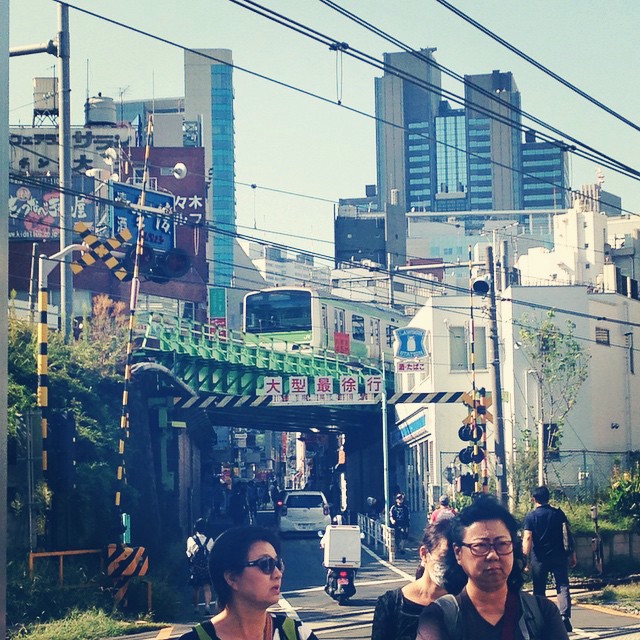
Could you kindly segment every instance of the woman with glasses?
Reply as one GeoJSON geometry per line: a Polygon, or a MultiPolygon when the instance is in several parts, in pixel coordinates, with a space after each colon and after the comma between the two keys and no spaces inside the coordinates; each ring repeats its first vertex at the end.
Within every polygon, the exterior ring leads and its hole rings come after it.
{"type": "Polygon", "coordinates": [[[284,563],[280,555],[281,548],[279,539],[270,529],[254,526],[243,526],[228,529],[216,539],[209,557],[209,565],[212,582],[217,598],[218,613],[208,621],[200,624],[182,636],[182,640],[317,640],[316,636],[303,624],[284,614],[267,612],[268,608],[279,602],[284,563]]]}
{"type": "Polygon", "coordinates": [[[372,640],[415,640],[419,617],[425,607],[446,593],[458,593],[466,582],[466,576],[457,564],[450,541],[452,520],[444,519],[434,524],[428,525],[425,531],[419,551],[420,557],[420,564],[416,573],[416,580],[400,588],[388,591],[379,597],[375,608],[371,636],[372,640]]]}
{"type": "Polygon", "coordinates": [[[460,513],[452,531],[453,547],[457,561],[468,577],[467,586],[456,596],[443,596],[421,614],[416,640],[469,640],[479,638],[483,640],[566,640],[568,636],[557,607],[544,597],[531,595],[522,591],[524,559],[521,542],[518,533],[519,525],[507,509],[490,496],[482,496],[460,513]]]}

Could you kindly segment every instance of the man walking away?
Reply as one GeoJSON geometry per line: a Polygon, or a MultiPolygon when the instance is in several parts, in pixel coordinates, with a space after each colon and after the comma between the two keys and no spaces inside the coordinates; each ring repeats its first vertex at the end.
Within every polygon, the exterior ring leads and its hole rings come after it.
{"type": "Polygon", "coordinates": [[[533,491],[534,509],[526,515],[524,522],[523,552],[530,560],[534,595],[545,595],[548,573],[553,573],[557,594],[557,604],[568,633],[572,631],[571,618],[571,603],[569,587],[568,569],[576,566],[576,555],[567,517],[561,509],[549,505],[550,492],[546,486],[540,486],[533,491]]]}
{"type": "Polygon", "coordinates": [[[450,506],[449,499],[447,495],[442,495],[439,499],[439,507],[432,512],[430,519],[430,523],[435,524],[438,520],[442,519],[446,519],[455,517],[456,513],[455,509],[450,506]]]}
{"type": "Polygon", "coordinates": [[[390,522],[394,530],[395,547],[401,555],[405,553],[405,542],[408,536],[410,517],[410,512],[405,500],[405,494],[401,492],[396,495],[395,503],[390,510],[390,522]]]}
{"type": "Polygon", "coordinates": [[[211,592],[211,581],[208,563],[209,555],[213,547],[213,539],[205,534],[206,524],[205,519],[199,518],[194,525],[194,534],[187,539],[186,554],[189,559],[190,565],[190,574],[189,583],[193,589],[193,597],[194,613],[199,614],[199,594],[201,588],[203,592],[205,605],[205,613],[210,614],[211,592]]]}

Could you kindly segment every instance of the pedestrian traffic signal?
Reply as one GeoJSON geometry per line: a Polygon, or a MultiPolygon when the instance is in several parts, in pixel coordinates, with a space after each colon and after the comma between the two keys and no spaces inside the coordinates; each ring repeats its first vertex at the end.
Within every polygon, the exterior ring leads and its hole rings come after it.
{"type": "Polygon", "coordinates": [[[456,479],[456,490],[463,495],[470,496],[474,493],[475,489],[475,481],[474,477],[471,473],[467,473],[460,476],[456,479]]]}

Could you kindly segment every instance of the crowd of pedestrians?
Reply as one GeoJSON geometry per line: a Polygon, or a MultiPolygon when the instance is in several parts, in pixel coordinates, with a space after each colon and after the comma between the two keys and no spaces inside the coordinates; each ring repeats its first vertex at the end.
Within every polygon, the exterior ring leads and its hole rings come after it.
{"type": "MultiPolygon", "coordinates": [[[[378,640],[566,640],[571,629],[571,602],[569,592],[568,569],[575,565],[575,553],[569,524],[565,513],[549,504],[549,490],[540,486],[532,494],[534,509],[525,517],[523,537],[517,519],[491,495],[480,495],[458,514],[444,498],[430,517],[418,551],[419,564],[415,579],[404,587],[388,591],[379,597],[375,609],[371,638],[378,640]],[[558,606],[545,597],[548,573],[554,574],[558,596],[558,606]],[[525,573],[532,573],[533,595],[523,590],[525,573]]],[[[249,637],[264,640],[315,640],[315,635],[307,626],[283,614],[268,613],[267,609],[279,601],[281,582],[285,567],[278,538],[274,531],[253,525],[242,524],[227,530],[213,542],[205,535],[203,521],[197,521],[193,536],[187,540],[187,554],[192,564],[190,583],[194,590],[195,607],[202,588],[208,613],[212,586],[216,596],[216,614],[183,636],[183,640],[249,637]],[[202,573],[202,554],[206,554],[208,575],[202,573]]],[[[243,512],[247,518],[267,496],[278,502],[278,487],[262,487],[249,484],[229,493],[228,508],[231,514],[243,512]]],[[[409,510],[404,493],[398,492],[388,515],[395,532],[398,548],[402,553],[409,526],[409,510]]],[[[380,513],[376,499],[366,502],[371,515],[380,513]]]]}

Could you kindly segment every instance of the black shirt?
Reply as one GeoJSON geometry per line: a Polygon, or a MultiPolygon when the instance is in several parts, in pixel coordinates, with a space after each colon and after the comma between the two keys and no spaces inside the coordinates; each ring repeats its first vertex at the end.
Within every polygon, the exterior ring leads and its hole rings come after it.
{"type": "Polygon", "coordinates": [[[394,590],[390,590],[378,598],[374,613],[371,640],[415,640],[419,617],[425,606],[405,598],[401,588],[394,590]]]}
{"type": "Polygon", "coordinates": [[[563,537],[563,523],[568,521],[562,509],[546,504],[538,507],[526,515],[524,522],[524,529],[532,532],[533,546],[533,552],[537,560],[541,562],[548,561],[561,561],[566,559],[563,537]]]}

